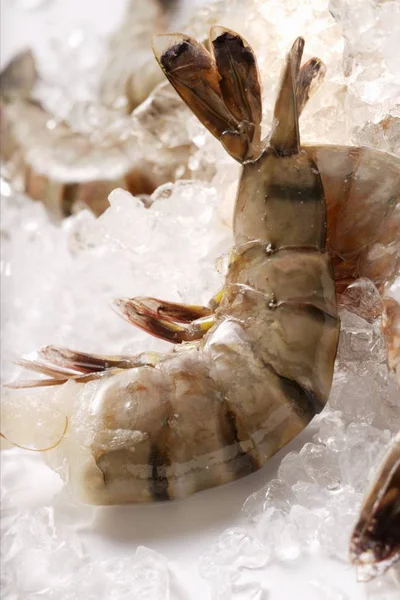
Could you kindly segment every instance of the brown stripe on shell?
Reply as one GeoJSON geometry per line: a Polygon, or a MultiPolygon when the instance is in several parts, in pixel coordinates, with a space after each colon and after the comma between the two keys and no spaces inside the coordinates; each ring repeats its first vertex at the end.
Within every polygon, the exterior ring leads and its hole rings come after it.
{"type": "Polygon", "coordinates": [[[314,246],[320,249],[325,249],[326,225],[326,211],[323,185],[315,164],[304,152],[294,156],[277,156],[270,148],[255,162],[246,164],[239,186],[234,222],[235,243],[241,245],[257,240],[276,248],[291,246],[314,246]]]}
{"type": "MultiPolygon", "coordinates": [[[[307,302],[300,300],[295,300],[291,301],[281,301],[276,304],[276,308],[282,307],[291,308],[302,311],[306,313],[314,319],[318,321],[323,322],[329,326],[334,326],[339,320],[337,317],[311,302],[307,302]]],[[[270,303],[270,309],[275,307],[270,303]]]]}
{"type": "Polygon", "coordinates": [[[313,391],[306,388],[294,380],[286,377],[278,373],[272,365],[263,361],[264,365],[279,378],[279,382],[288,400],[292,403],[297,414],[302,418],[304,418],[307,423],[325,407],[325,402],[316,395],[313,391]]]}
{"type": "Polygon", "coordinates": [[[149,487],[151,495],[155,501],[162,501],[169,500],[170,496],[168,490],[168,486],[169,484],[166,472],[167,467],[170,466],[170,460],[166,451],[161,449],[161,443],[159,439],[157,442],[152,444],[149,459],[151,467],[151,479],[149,479],[149,487]]]}
{"type": "Polygon", "coordinates": [[[250,453],[243,449],[243,441],[239,438],[237,419],[238,421],[238,416],[233,409],[233,405],[229,407],[227,404],[228,408],[225,414],[226,421],[229,425],[232,433],[232,442],[237,444],[241,451],[235,458],[232,465],[239,478],[245,475],[255,471],[260,468],[261,464],[256,447],[253,445],[254,453],[250,453]]]}
{"type": "Polygon", "coordinates": [[[62,197],[61,201],[62,211],[65,216],[71,216],[73,211],[73,206],[78,193],[79,185],[78,183],[68,183],[63,186],[62,191],[62,197]]]}

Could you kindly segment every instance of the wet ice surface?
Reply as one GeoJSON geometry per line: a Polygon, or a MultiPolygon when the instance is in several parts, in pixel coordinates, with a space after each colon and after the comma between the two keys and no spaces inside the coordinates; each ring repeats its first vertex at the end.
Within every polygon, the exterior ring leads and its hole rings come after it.
{"type": "MultiPolygon", "coordinates": [[[[344,306],[341,313],[343,327],[334,384],[329,406],[301,439],[282,451],[260,475],[222,490],[214,490],[173,508],[157,507],[157,514],[122,508],[112,513],[121,533],[128,527],[130,538],[115,557],[104,547],[97,554],[89,540],[95,534],[113,539],[114,520],[108,527],[98,518],[108,510],[74,505],[66,494],[47,497],[45,507],[35,485],[36,472],[43,482],[45,467],[38,471],[38,457],[16,452],[3,456],[2,513],[4,599],[37,598],[72,600],[99,598],[179,598],[171,582],[171,566],[161,554],[144,547],[130,522],[157,522],[158,530],[148,543],[159,548],[158,535],[168,530],[172,536],[185,511],[189,514],[179,542],[182,548],[188,530],[198,539],[217,509],[230,495],[244,496],[243,519],[235,504],[230,514],[215,518],[214,544],[197,543],[205,552],[195,557],[201,577],[208,583],[214,600],[259,600],[281,598],[280,591],[271,593],[272,580],[280,579],[283,588],[289,575],[314,566],[316,572],[297,585],[298,596],[313,600],[353,600],[355,573],[346,565],[348,540],[365,490],[393,433],[400,428],[398,393],[394,381],[387,376],[379,327],[352,313],[344,306]],[[203,502],[207,509],[197,528],[189,529],[203,502]],[[320,555],[331,561],[331,570],[319,571],[320,555]],[[227,529],[218,535],[227,519],[227,529]],[[349,589],[340,580],[346,576],[349,589]]],[[[121,192],[113,192],[110,209],[97,221],[86,212],[65,221],[61,228],[51,225],[41,205],[7,193],[2,200],[2,277],[2,375],[6,381],[18,376],[10,360],[49,342],[95,352],[135,352],[145,349],[164,349],[167,345],[131,328],[110,311],[109,302],[116,296],[153,295],[184,302],[207,302],[223,280],[213,265],[231,246],[231,234],[221,221],[224,199],[233,197],[238,167],[193,118],[186,119],[184,128],[194,141],[189,166],[194,176],[213,177],[212,185],[196,182],[164,187],[155,194],[152,209],[145,210],[142,203],[121,192]]],[[[229,3],[228,14],[222,1],[211,10],[226,16],[222,23],[241,31],[255,47],[260,59],[265,101],[264,126],[269,129],[278,74],[287,48],[297,35],[306,32],[306,58],[316,53],[328,64],[327,82],[306,110],[301,122],[303,140],[371,144],[381,149],[399,152],[398,80],[400,56],[391,40],[398,29],[398,2],[331,0],[330,5],[336,24],[323,2],[265,2],[253,0],[242,14],[239,0],[229,3]]],[[[56,51],[54,70],[63,61],[87,55],[75,94],[86,94],[93,81],[85,75],[93,70],[93,58],[103,51],[96,37],[86,37],[81,27],[70,31],[56,51]]],[[[386,600],[397,598],[396,572],[356,589],[359,598],[386,600]]],[[[361,281],[361,300],[367,313],[377,305],[373,289],[361,281]]],[[[168,122],[159,143],[167,145],[181,131],[168,122]]],[[[67,85],[75,74],[75,64],[61,75],[67,85]]],[[[191,26],[200,38],[206,27],[199,21],[191,26]]],[[[40,2],[21,2],[21,6],[39,7],[40,2]]],[[[83,111],[72,114],[80,127],[83,111]]],[[[183,577],[183,549],[178,577],[183,577]]]]}

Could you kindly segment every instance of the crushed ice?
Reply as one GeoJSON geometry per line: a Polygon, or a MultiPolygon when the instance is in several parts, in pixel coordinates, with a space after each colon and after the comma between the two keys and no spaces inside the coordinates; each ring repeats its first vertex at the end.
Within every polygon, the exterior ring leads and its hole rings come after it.
{"type": "MultiPolygon", "coordinates": [[[[14,521],[2,538],[2,598],[41,598],[49,600],[130,600],[134,598],[140,600],[169,600],[169,574],[167,560],[157,552],[140,545],[131,556],[117,557],[96,561],[89,558],[71,524],[67,527],[64,522],[60,527],[55,520],[55,509],[51,507],[44,507],[32,512],[14,517],[14,521]],[[14,596],[17,589],[20,596],[14,596]]],[[[2,502],[2,520],[4,507],[2,502]]]]}
{"type": "MultiPolygon", "coordinates": [[[[2,376],[7,379],[17,375],[10,368],[12,358],[48,342],[79,347],[86,351],[130,352],[164,346],[134,330],[109,313],[109,302],[114,296],[150,294],[180,301],[206,302],[222,281],[213,264],[230,246],[229,207],[238,173],[237,167],[193,118],[184,124],[194,144],[188,167],[194,176],[212,179],[212,184],[182,182],[156,191],[151,209],[145,210],[142,203],[119,191],[112,193],[110,209],[97,221],[86,211],[65,221],[60,229],[50,224],[42,206],[15,195],[4,185],[2,231],[2,308],[2,376]]],[[[359,283],[366,310],[365,319],[342,307],[342,331],[335,380],[328,408],[313,422],[313,436],[299,452],[288,452],[281,461],[276,477],[244,503],[245,527],[227,529],[200,559],[200,573],[212,584],[214,599],[263,600],[267,590],[251,575],[276,563],[289,564],[306,555],[320,552],[346,562],[348,541],[367,482],[371,479],[393,432],[400,428],[397,390],[384,365],[384,349],[378,326],[369,322],[367,312],[374,309],[374,293],[365,281],[359,283]]],[[[305,112],[301,125],[304,141],[365,144],[400,154],[400,115],[398,107],[400,62],[395,40],[400,24],[400,5],[394,0],[378,3],[371,0],[330,0],[328,13],[325,2],[314,0],[304,2],[251,0],[244,11],[239,0],[231,0],[228,7],[221,1],[204,10],[201,18],[191,23],[191,32],[199,38],[215,15],[227,26],[238,29],[253,44],[259,57],[265,97],[264,126],[269,129],[274,94],[283,56],[291,40],[299,34],[307,35],[306,53],[321,56],[328,66],[327,82],[305,112]]],[[[62,587],[74,576],[74,586],[61,597],[66,600],[131,597],[168,599],[169,579],[166,558],[142,546],[130,557],[96,561],[88,557],[72,522],[85,526],[92,518],[91,508],[81,521],[65,500],[21,516],[6,487],[2,491],[1,512],[4,597],[13,599],[17,588],[31,598],[59,599],[62,587]],[[54,560],[64,568],[50,589],[54,560]],[[61,525],[56,522],[60,509],[64,515],[61,525]]],[[[73,92],[90,98],[95,85],[93,65],[103,54],[99,39],[77,32],[55,51],[55,65],[70,64],[66,79],[78,77],[81,86],[73,92]],[[73,52],[89,59],[76,74],[73,52]]],[[[399,571],[365,585],[366,597],[376,600],[396,598],[399,571]]],[[[309,584],[308,598],[346,600],[348,596],[333,583],[313,579],[309,584]]],[[[157,147],[168,146],[179,132],[168,123],[157,147]]],[[[70,112],[70,104],[60,108],[81,126],[82,112],[70,112]]],[[[40,1],[23,4],[39,7],[40,1]]]]}

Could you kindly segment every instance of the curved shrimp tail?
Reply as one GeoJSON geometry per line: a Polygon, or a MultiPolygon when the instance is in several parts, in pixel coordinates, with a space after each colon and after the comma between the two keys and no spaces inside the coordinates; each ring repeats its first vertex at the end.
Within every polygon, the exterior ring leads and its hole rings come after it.
{"type": "Polygon", "coordinates": [[[220,141],[230,155],[240,162],[250,159],[260,150],[261,94],[256,59],[252,50],[246,41],[236,33],[221,27],[213,27],[210,32],[212,54],[201,44],[192,38],[181,34],[170,34],[153,36],[153,49],[155,56],[166,76],[177,92],[204,126],[220,141]]]}

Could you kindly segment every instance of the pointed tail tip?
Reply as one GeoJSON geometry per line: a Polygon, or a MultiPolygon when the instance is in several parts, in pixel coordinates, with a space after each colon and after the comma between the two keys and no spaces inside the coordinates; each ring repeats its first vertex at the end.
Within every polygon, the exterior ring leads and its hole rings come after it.
{"type": "Polygon", "coordinates": [[[116,298],[112,300],[111,307],[114,311],[117,314],[124,319],[132,322],[132,317],[134,314],[135,319],[140,317],[141,313],[140,309],[141,305],[138,301],[137,303],[134,298],[116,298]]]}
{"type": "Polygon", "coordinates": [[[224,36],[227,33],[231,33],[231,34],[239,37],[239,34],[238,34],[227,28],[220,25],[214,25],[210,27],[209,32],[209,36],[210,42],[213,42],[220,37],[224,36]]]}
{"type": "Polygon", "coordinates": [[[186,36],[180,33],[168,33],[166,34],[156,34],[152,36],[151,44],[153,52],[157,60],[160,62],[163,56],[170,50],[175,47],[179,48],[188,40],[188,36],[186,36]]]}
{"type": "Polygon", "coordinates": [[[121,316],[124,316],[124,309],[128,300],[127,298],[114,298],[111,302],[111,307],[114,312],[121,316]]]}
{"type": "Polygon", "coordinates": [[[297,53],[300,52],[302,53],[304,49],[305,43],[305,41],[303,37],[302,36],[298,36],[293,43],[291,48],[291,52],[293,52],[293,51],[297,53]]]}

